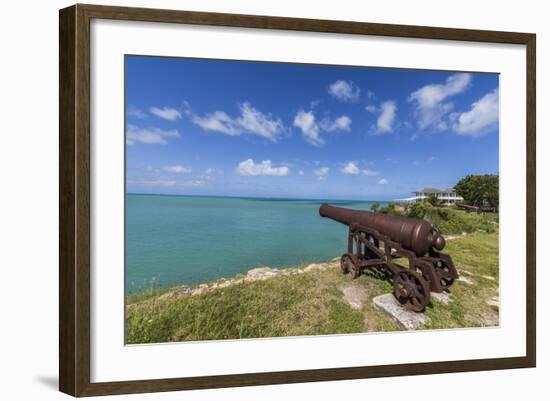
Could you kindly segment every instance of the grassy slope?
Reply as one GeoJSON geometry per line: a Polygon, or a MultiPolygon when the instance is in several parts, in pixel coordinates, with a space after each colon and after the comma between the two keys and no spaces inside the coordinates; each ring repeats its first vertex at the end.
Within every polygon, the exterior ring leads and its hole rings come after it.
{"type": "Polygon", "coordinates": [[[452,255],[455,264],[460,271],[459,274],[471,282],[470,284],[460,280],[455,282],[451,289],[453,302],[448,305],[433,303],[433,307],[427,309],[427,315],[431,318],[431,322],[425,328],[446,328],[491,326],[498,325],[498,307],[489,305],[485,302],[498,295],[499,277],[498,233],[487,234],[477,233],[448,242],[445,251],[452,255]]]}
{"type": "MultiPolygon", "coordinates": [[[[240,284],[196,296],[162,300],[157,300],[158,291],[128,298],[127,319],[127,343],[140,343],[194,340],[247,338],[329,334],[400,330],[391,320],[373,307],[371,302],[365,302],[361,310],[353,310],[343,298],[341,288],[352,284],[352,279],[341,274],[338,267],[323,271],[314,271],[296,275],[275,277],[262,281],[240,284]]],[[[496,295],[498,287],[498,234],[477,233],[449,241],[446,249],[452,256],[459,269],[465,269],[470,275],[464,274],[472,284],[457,281],[452,288],[453,303],[447,305],[435,303],[425,311],[432,321],[425,328],[467,327],[493,325],[498,317],[498,308],[487,305],[485,301],[496,295]],[[480,276],[490,276],[496,279],[492,280],[480,276]]],[[[367,274],[353,281],[354,285],[364,286],[368,290],[369,298],[392,291],[391,284],[367,274]]]]}

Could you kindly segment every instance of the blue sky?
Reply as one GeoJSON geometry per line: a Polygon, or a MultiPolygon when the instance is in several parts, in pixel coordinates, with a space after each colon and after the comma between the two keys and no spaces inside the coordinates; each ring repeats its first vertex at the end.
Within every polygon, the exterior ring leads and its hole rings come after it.
{"type": "Polygon", "coordinates": [[[466,174],[498,174],[498,74],[432,71],[358,67],[126,56],[126,136],[127,192],[148,193],[264,197],[386,200],[408,196],[419,187],[451,187],[466,174]]]}

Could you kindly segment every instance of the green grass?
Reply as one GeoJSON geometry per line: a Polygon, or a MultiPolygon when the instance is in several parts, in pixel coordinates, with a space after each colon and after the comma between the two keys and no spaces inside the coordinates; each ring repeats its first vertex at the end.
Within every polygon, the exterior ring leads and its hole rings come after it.
{"type": "Polygon", "coordinates": [[[498,213],[490,213],[476,214],[450,208],[438,208],[439,210],[431,215],[424,217],[427,219],[432,221],[432,223],[439,227],[443,234],[451,234],[472,233],[478,232],[493,233],[498,230],[498,213]]]}
{"type": "Polygon", "coordinates": [[[498,295],[499,282],[498,261],[498,233],[485,234],[481,233],[476,233],[448,242],[445,251],[452,255],[455,264],[462,272],[462,276],[470,280],[471,285],[459,280],[454,283],[451,289],[453,302],[448,305],[439,304],[433,301],[433,306],[427,309],[426,314],[432,320],[425,327],[438,329],[445,328],[493,326],[498,324],[498,307],[487,305],[486,300],[498,295]]]}
{"type": "MultiPolygon", "coordinates": [[[[143,343],[198,340],[251,338],[387,331],[400,330],[393,321],[374,307],[370,299],[378,295],[393,291],[391,284],[370,274],[365,274],[355,280],[341,273],[338,266],[330,269],[276,277],[261,281],[243,283],[201,294],[161,300],[158,295],[169,290],[156,290],[127,297],[126,331],[128,343],[143,343]],[[351,285],[366,289],[369,298],[360,310],[352,309],[343,297],[342,288],[351,285]]],[[[451,254],[458,268],[466,271],[469,275],[464,274],[473,284],[456,281],[451,288],[453,302],[448,305],[432,302],[425,312],[431,321],[424,328],[432,329],[494,325],[498,320],[498,309],[485,303],[498,292],[498,233],[476,233],[448,241],[445,251],[451,254]]]]}
{"type": "Polygon", "coordinates": [[[152,298],[148,301],[127,306],[127,342],[134,343],[218,339],[249,338],[361,332],[363,328],[363,317],[361,313],[350,308],[334,285],[346,278],[335,270],[322,272],[313,272],[288,276],[275,277],[267,280],[240,284],[195,296],[164,300],[152,298]]]}

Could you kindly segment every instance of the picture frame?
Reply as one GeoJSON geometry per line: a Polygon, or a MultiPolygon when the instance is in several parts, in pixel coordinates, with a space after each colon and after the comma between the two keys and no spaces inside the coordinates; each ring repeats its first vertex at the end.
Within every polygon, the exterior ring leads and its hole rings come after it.
{"type": "Polygon", "coordinates": [[[87,5],[78,4],[61,10],[59,16],[59,114],[60,139],[59,188],[59,391],[75,396],[87,396],[230,387],[338,380],[535,367],[536,363],[536,155],[536,38],[535,34],[356,22],[167,10],[87,5]],[[291,35],[300,32],[345,35],[520,45],[525,47],[526,101],[525,139],[526,143],[526,186],[525,267],[522,271],[525,276],[525,356],[520,356],[361,366],[355,366],[213,375],[93,382],[91,373],[93,336],[91,327],[92,243],[92,221],[93,197],[91,186],[93,167],[91,160],[92,126],[91,77],[91,23],[95,20],[126,21],[145,23],[182,24],[195,26],[284,31],[291,35]]]}

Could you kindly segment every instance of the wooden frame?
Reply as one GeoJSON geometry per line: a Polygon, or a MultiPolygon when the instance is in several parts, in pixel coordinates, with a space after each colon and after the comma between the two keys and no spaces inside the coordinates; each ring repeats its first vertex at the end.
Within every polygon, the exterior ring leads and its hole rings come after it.
{"type": "Polygon", "coordinates": [[[536,152],[535,148],[536,94],[536,38],[535,34],[413,26],[228,14],[86,5],[77,5],[60,10],[59,18],[60,34],[60,91],[59,116],[60,130],[59,215],[60,231],[59,356],[59,387],[61,391],[74,396],[82,396],[227,387],[395,376],[532,367],[536,365],[536,273],[535,269],[536,233],[536,152]],[[90,100],[90,22],[92,18],[254,28],[416,38],[518,44],[526,46],[527,86],[527,182],[526,295],[526,357],[519,357],[377,366],[323,369],[165,379],[90,383],[90,100]]]}

